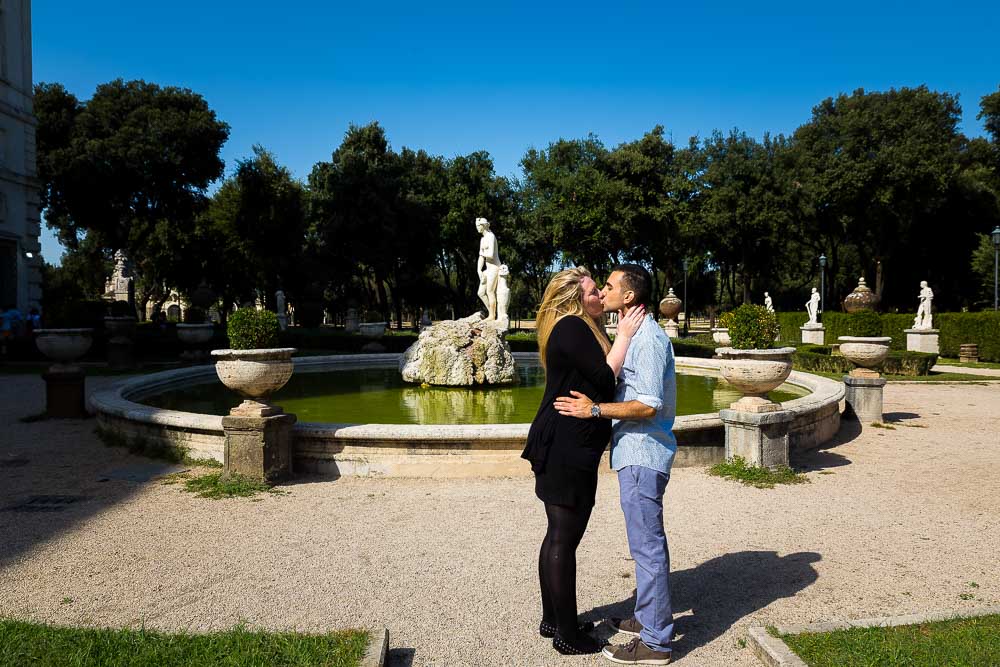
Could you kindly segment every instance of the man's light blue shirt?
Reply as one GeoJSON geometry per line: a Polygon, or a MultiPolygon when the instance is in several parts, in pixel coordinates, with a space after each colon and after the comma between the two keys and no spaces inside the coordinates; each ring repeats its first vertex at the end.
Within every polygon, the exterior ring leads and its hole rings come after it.
{"type": "Polygon", "coordinates": [[[611,467],[616,471],[633,464],[669,474],[677,446],[672,429],[676,414],[676,385],[674,356],[670,339],[651,316],[647,316],[630,343],[616,392],[616,402],[638,401],[657,410],[655,416],[645,420],[612,420],[613,428],[610,461],[611,467]]]}

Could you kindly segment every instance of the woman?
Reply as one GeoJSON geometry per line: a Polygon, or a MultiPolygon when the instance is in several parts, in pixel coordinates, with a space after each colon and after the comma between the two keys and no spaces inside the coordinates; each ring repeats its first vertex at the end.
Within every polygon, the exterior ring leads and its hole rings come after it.
{"type": "Polygon", "coordinates": [[[638,307],[621,319],[613,347],[602,329],[603,306],[597,286],[587,270],[579,267],[558,272],[546,288],[537,318],[537,331],[541,363],[546,372],[546,386],[541,405],[532,424],[522,457],[530,461],[536,478],[536,494],[545,506],[548,528],[540,549],[538,565],[543,612],[539,632],[543,637],[553,637],[553,647],[562,654],[584,654],[600,652],[601,646],[577,620],[576,587],[576,550],[585,531],[595,500],[599,461],[610,439],[611,423],[606,419],[578,419],[559,415],[552,406],[557,397],[570,395],[570,390],[582,392],[596,402],[613,402],[617,375],[621,369],[630,340],[642,321],[645,313],[638,307]]]}

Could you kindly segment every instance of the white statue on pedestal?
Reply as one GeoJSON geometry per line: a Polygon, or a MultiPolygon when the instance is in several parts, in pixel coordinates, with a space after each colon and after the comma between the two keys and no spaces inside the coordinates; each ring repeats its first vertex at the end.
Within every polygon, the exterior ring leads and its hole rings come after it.
{"type": "Polygon", "coordinates": [[[808,325],[813,325],[818,324],[817,318],[819,313],[820,297],[817,288],[813,287],[811,293],[810,300],[805,305],[809,318],[808,325]]]}
{"type": "Polygon", "coordinates": [[[487,311],[486,320],[497,320],[497,289],[499,280],[500,264],[496,239],[495,235],[490,231],[490,224],[486,218],[476,218],[475,223],[477,231],[482,235],[479,250],[477,269],[479,275],[480,283],[477,294],[486,307],[487,311]]]}
{"type": "Polygon", "coordinates": [[[933,328],[932,323],[932,303],[934,296],[932,289],[929,287],[927,281],[921,281],[920,286],[918,311],[914,320],[913,329],[922,330],[929,330],[933,328]]]}
{"type": "Polygon", "coordinates": [[[496,302],[497,306],[496,315],[496,320],[505,328],[509,327],[509,321],[508,308],[510,297],[510,291],[508,283],[509,269],[505,263],[499,266],[496,296],[496,302]]]}
{"type": "Polygon", "coordinates": [[[773,313],[774,311],[772,298],[770,297],[768,292],[764,292],[764,306],[768,311],[773,313]]]}

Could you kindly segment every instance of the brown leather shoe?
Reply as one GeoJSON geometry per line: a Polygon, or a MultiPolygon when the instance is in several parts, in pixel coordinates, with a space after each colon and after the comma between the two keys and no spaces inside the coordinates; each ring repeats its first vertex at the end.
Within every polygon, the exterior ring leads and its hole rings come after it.
{"type": "Polygon", "coordinates": [[[656,651],[646,646],[640,638],[636,637],[624,646],[608,646],[603,649],[602,654],[613,663],[631,665],[668,665],[671,661],[672,656],[671,652],[656,651]]]}
{"type": "Polygon", "coordinates": [[[612,618],[610,620],[610,625],[618,632],[635,637],[639,636],[643,628],[643,626],[633,617],[628,619],[612,618]]]}

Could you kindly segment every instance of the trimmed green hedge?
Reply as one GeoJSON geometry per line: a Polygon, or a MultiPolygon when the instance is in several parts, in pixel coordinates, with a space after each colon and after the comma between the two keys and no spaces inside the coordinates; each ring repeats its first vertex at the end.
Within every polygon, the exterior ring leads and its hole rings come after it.
{"type": "MultiPolygon", "coordinates": [[[[979,345],[980,361],[1000,362],[1000,314],[993,312],[973,313],[937,313],[933,315],[935,328],[940,329],[939,345],[941,356],[953,358],[958,356],[960,344],[974,343],[979,345]]],[[[881,335],[891,337],[890,350],[906,351],[906,329],[912,328],[914,315],[904,313],[880,314],[882,325],[881,335]]],[[[800,327],[809,319],[805,313],[783,312],[777,314],[781,329],[781,340],[798,343],[801,339],[800,327]]],[[[838,337],[848,335],[848,314],[839,312],[825,312],[821,318],[826,328],[825,339],[827,343],[836,343],[838,337]]]]}
{"type": "Polygon", "coordinates": [[[972,343],[979,344],[979,360],[990,362],[1000,362],[1000,312],[980,312],[978,313],[949,313],[933,314],[935,327],[940,328],[939,346],[942,357],[958,358],[961,344],[972,343]]]}
{"type": "MultiPolygon", "coordinates": [[[[854,365],[843,356],[833,356],[830,346],[806,345],[800,345],[793,356],[793,366],[796,370],[807,371],[816,371],[832,373],[848,373],[854,365]]],[[[936,363],[938,355],[917,352],[891,351],[883,366],[880,370],[885,374],[910,376],[929,375],[931,369],[936,363]]]]}

